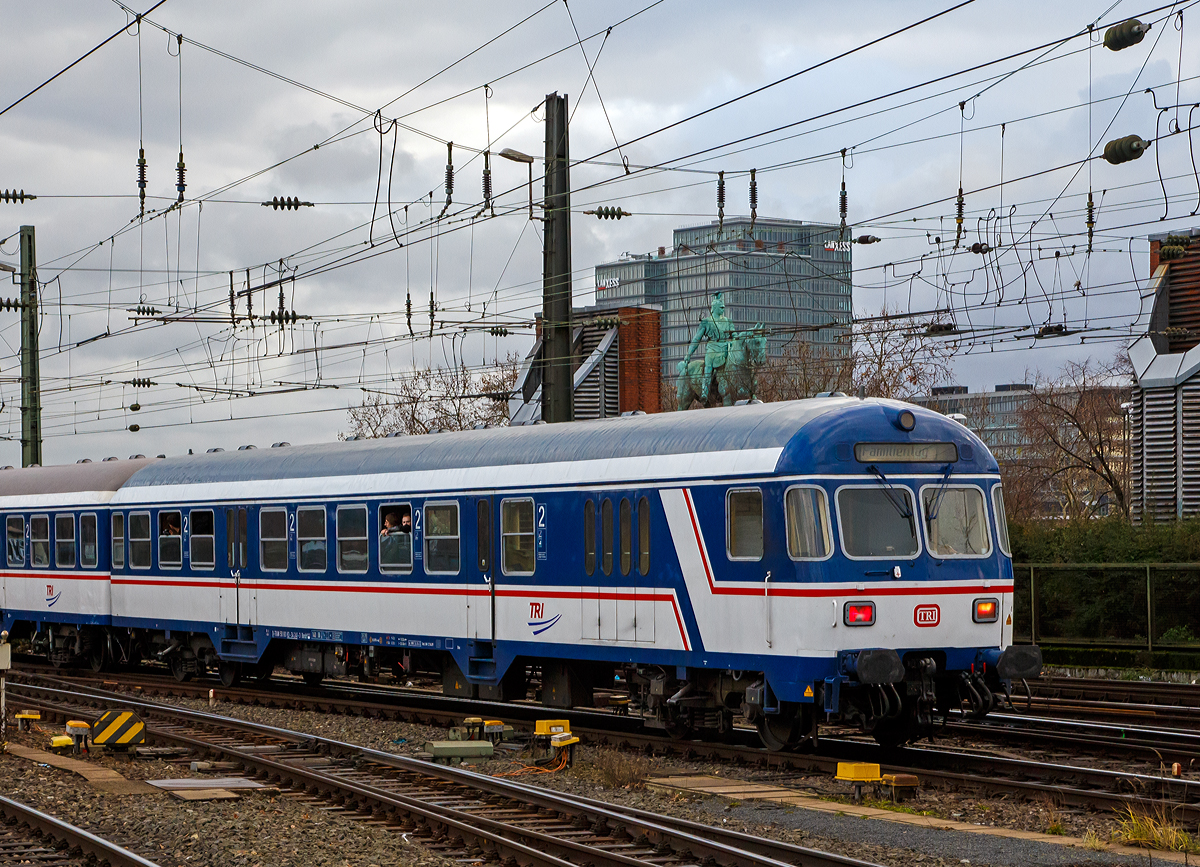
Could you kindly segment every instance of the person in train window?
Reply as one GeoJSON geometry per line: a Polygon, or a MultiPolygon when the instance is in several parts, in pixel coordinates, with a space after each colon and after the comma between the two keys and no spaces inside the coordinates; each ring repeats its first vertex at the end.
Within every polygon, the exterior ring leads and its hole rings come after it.
{"type": "Polygon", "coordinates": [[[411,565],[412,554],[411,514],[406,508],[402,513],[391,511],[386,513],[380,535],[380,563],[383,568],[407,568],[411,565]]]}
{"type": "Polygon", "coordinates": [[[181,533],[177,518],[173,515],[168,515],[165,519],[162,532],[163,536],[179,536],[181,533]]]}

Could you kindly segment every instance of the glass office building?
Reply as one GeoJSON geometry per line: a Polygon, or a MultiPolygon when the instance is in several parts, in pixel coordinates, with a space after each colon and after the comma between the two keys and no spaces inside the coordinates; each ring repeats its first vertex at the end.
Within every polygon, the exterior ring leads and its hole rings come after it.
{"type": "Polygon", "coordinates": [[[849,325],[852,313],[851,249],[849,229],[841,240],[839,226],[778,219],[757,219],[752,230],[749,218],[728,219],[718,232],[718,223],[675,229],[672,249],[660,247],[656,254],[629,255],[596,267],[596,303],[599,308],[651,303],[661,309],[662,361],[664,374],[672,377],[700,320],[709,314],[712,295],[723,292],[727,316],[739,330],[762,324],[767,331],[770,355],[780,356],[793,341],[806,341],[827,346],[829,352],[849,352],[849,325]]]}

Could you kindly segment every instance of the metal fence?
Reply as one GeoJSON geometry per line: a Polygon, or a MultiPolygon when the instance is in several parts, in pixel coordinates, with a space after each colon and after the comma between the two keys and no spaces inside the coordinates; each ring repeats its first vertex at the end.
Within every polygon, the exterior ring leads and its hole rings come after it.
{"type": "Polygon", "coordinates": [[[1015,564],[1014,640],[1057,645],[1124,647],[1167,650],[1185,648],[1200,649],[1200,563],[1020,564],[1015,564]]]}

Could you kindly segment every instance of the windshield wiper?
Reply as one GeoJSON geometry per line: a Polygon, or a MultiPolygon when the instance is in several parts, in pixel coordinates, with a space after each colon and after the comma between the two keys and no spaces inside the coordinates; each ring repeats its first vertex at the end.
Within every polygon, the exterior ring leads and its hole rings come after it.
{"type": "Polygon", "coordinates": [[[913,515],[912,511],[905,503],[901,497],[890,482],[878,467],[872,464],[868,467],[868,471],[874,474],[879,480],[884,489],[885,495],[901,517],[911,522],[913,515]]]}
{"type": "Polygon", "coordinates": [[[947,464],[943,469],[943,475],[932,504],[926,511],[928,520],[932,521],[937,519],[943,497],[948,487],[948,482],[953,470],[953,464],[947,464]]]}

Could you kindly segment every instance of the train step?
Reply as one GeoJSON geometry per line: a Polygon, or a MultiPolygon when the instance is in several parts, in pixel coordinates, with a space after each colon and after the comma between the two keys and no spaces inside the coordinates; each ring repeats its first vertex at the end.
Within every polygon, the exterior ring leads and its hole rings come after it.
{"type": "Polygon", "coordinates": [[[253,641],[222,639],[221,644],[221,657],[233,661],[257,661],[259,655],[257,644],[253,641]]]}

